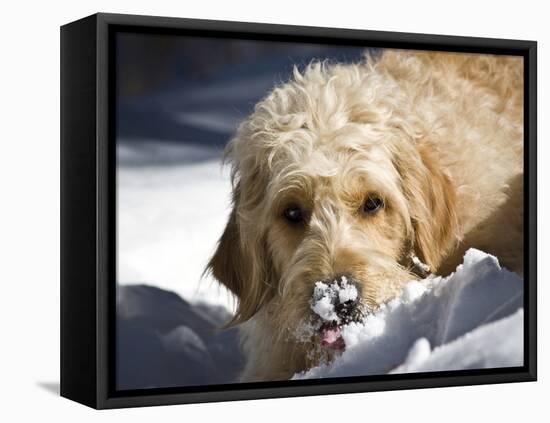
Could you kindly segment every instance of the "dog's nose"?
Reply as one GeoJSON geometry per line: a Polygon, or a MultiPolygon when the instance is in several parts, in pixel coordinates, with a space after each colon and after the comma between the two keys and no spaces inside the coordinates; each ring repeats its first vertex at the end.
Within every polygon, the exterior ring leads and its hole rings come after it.
{"type": "Polygon", "coordinates": [[[326,279],[315,284],[312,302],[312,308],[323,320],[336,322],[341,325],[360,320],[362,315],[361,310],[360,282],[349,275],[341,275],[336,277],[326,279]]]}

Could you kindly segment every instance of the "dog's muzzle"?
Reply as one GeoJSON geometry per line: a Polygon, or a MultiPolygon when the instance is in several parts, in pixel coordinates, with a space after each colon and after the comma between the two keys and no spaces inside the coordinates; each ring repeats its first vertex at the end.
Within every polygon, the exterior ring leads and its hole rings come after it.
{"type": "Polygon", "coordinates": [[[341,351],[345,349],[345,343],[341,335],[341,330],[343,326],[351,322],[360,320],[362,316],[361,305],[360,285],[358,281],[351,277],[346,275],[342,275],[337,278],[316,282],[313,291],[312,298],[310,303],[311,309],[319,318],[321,322],[319,329],[319,333],[321,340],[321,345],[329,349],[341,351]]]}

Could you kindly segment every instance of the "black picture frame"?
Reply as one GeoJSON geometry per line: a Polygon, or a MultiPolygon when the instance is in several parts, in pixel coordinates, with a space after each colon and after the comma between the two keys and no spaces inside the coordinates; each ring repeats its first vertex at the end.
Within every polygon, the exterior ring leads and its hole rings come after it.
{"type": "Polygon", "coordinates": [[[96,409],[313,395],[527,381],[535,381],[537,376],[536,265],[536,147],[537,129],[536,112],[537,44],[533,41],[525,41],[310,27],[98,13],[61,27],[61,395],[96,409]],[[113,34],[124,29],[141,32],[288,41],[370,46],[375,47],[506,54],[523,56],[525,69],[524,131],[525,135],[525,240],[525,316],[524,367],[487,369],[310,380],[116,391],[114,387],[115,305],[115,269],[116,251],[115,226],[115,140],[113,54],[113,34]]]}

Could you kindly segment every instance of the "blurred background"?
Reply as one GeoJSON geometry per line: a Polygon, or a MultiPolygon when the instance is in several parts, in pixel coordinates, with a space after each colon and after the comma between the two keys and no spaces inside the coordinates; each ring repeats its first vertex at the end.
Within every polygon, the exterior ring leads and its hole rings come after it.
{"type": "Polygon", "coordinates": [[[239,121],[251,112],[255,104],[276,85],[289,79],[294,65],[301,69],[313,60],[351,62],[360,61],[364,48],[325,45],[130,33],[118,33],[116,42],[117,134],[117,389],[131,389],[233,383],[245,361],[238,347],[236,328],[220,329],[233,313],[235,304],[231,295],[208,276],[201,276],[224,228],[230,209],[230,192],[229,171],[221,166],[222,149],[230,139],[239,121]]]}

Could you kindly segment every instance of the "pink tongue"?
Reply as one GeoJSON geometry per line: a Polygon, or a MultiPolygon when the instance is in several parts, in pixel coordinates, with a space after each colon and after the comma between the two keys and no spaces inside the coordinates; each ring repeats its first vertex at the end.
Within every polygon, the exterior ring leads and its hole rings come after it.
{"type": "Polygon", "coordinates": [[[334,349],[343,349],[345,345],[342,337],[341,336],[341,329],[338,327],[333,327],[327,328],[322,329],[321,336],[322,337],[321,344],[326,347],[334,349]]]}

